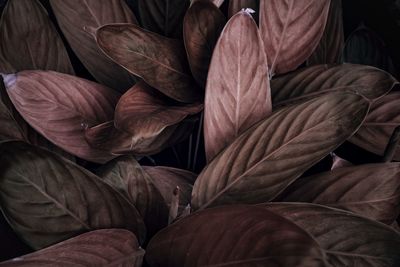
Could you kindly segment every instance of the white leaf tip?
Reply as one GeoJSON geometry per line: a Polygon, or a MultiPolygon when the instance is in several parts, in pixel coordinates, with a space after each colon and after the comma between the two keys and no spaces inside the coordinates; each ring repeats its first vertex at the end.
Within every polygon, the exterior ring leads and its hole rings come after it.
{"type": "Polygon", "coordinates": [[[9,88],[15,84],[17,79],[17,75],[15,74],[6,74],[0,73],[1,77],[2,76],[4,84],[6,88],[9,88]]]}
{"type": "Polygon", "coordinates": [[[244,8],[243,7],[242,12],[244,12],[250,15],[256,13],[256,11],[250,8],[244,8]]]}

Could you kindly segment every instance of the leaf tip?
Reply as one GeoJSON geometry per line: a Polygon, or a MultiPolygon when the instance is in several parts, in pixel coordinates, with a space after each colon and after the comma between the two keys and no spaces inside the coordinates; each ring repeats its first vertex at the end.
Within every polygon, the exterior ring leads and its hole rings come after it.
{"type": "Polygon", "coordinates": [[[11,87],[16,83],[17,79],[17,75],[15,74],[6,74],[0,73],[1,77],[2,76],[4,84],[7,89],[11,87]]]}
{"type": "Polygon", "coordinates": [[[249,15],[256,13],[256,11],[251,8],[243,8],[241,11],[249,15]]]}

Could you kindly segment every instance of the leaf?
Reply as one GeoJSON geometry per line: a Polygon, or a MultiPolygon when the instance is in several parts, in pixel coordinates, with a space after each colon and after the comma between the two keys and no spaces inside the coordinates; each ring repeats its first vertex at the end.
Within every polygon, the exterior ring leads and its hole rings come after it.
{"type": "Polygon", "coordinates": [[[19,73],[5,76],[8,81],[6,84],[7,92],[16,108],[26,121],[37,131],[52,142],[66,151],[83,159],[99,163],[103,163],[110,160],[114,157],[107,153],[91,148],[87,143],[84,137],[86,127],[90,127],[109,120],[113,118],[114,113],[114,109],[120,95],[114,91],[104,86],[83,79],[68,75],[50,71],[24,71],[19,73]]]}
{"type": "Polygon", "coordinates": [[[213,51],[222,30],[226,22],[225,16],[223,14],[214,4],[207,0],[201,0],[195,2],[188,10],[185,16],[183,24],[183,34],[185,47],[191,71],[196,81],[202,88],[206,88],[207,75],[213,51]]]}
{"type": "Polygon", "coordinates": [[[268,75],[267,59],[263,50],[263,43],[256,24],[249,13],[241,11],[230,19],[223,31],[214,51],[211,63],[207,82],[204,117],[204,133],[206,154],[208,162],[225,147],[231,143],[234,139],[250,127],[271,113],[272,108],[268,75]]]}
{"type": "Polygon", "coordinates": [[[169,37],[174,38],[178,38],[182,36],[182,22],[185,14],[190,4],[190,0],[166,0],[162,1],[156,0],[138,0],[138,4],[141,21],[144,28],[153,32],[169,37]]]}
{"type": "Polygon", "coordinates": [[[120,99],[116,107],[114,118],[115,118],[114,124],[117,129],[123,130],[141,138],[150,138],[161,133],[163,131],[168,127],[177,124],[189,116],[201,112],[203,108],[202,103],[187,104],[183,105],[175,102],[169,99],[142,81],[141,81],[124,94],[120,99]]]}
{"type": "Polygon", "coordinates": [[[307,61],[307,65],[328,64],[342,63],[342,55],[344,47],[344,38],[343,15],[342,0],[331,0],[327,22],[324,33],[321,39],[319,44],[313,53],[307,61]]]}
{"type": "Polygon", "coordinates": [[[400,235],[386,225],[343,211],[314,204],[288,203],[277,203],[275,204],[266,204],[266,209],[282,216],[292,221],[312,235],[325,251],[328,262],[333,266],[358,266],[369,267],[398,266],[400,263],[400,256],[398,252],[400,248],[400,235]]]}
{"type": "Polygon", "coordinates": [[[373,67],[360,65],[344,64],[342,65],[320,65],[304,68],[294,72],[275,78],[271,81],[272,101],[275,107],[301,101],[330,92],[339,91],[352,91],[361,94],[371,100],[379,98],[388,93],[398,82],[395,78],[388,73],[373,67]]]}
{"type": "Polygon", "coordinates": [[[0,72],[7,73],[13,73],[17,71],[36,69],[47,70],[52,70],[69,74],[75,74],[62,40],[56,30],[43,6],[36,0],[27,1],[23,0],[13,0],[8,2],[3,13],[0,24],[0,58],[5,59],[0,61],[0,72]]]}
{"type": "Polygon", "coordinates": [[[240,136],[203,169],[196,181],[192,195],[192,208],[197,209],[203,209],[209,206],[236,203],[256,204],[270,201],[275,197],[309,168],[322,159],[352,135],[359,127],[367,114],[369,107],[369,103],[360,96],[348,93],[332,93],[301,104],[280,109],[248,130],[240,136]]]}
{"type": "Polygon", "coordinates": [[[127,266],[138,267],[142,266],[144,250],[140,248],[137,240],[134,234],[126,230],[120,229],[105,229],[103,230],[98,230],[83,234],[39,251],[29,254],[4,262],[0,263],[2,267],[11,266],[9,267],[20,266],[97,266],[127,266]]]}
{"type": "Polygon", "coordinates": [[[324,257],[315,241],[306,234],[301,228],[280,216],[259,207],[244,206],[228,206],[210,209],[195,213],[178,221],[160,232],[150,241],[146,251],[146,260],[150,267],[163,266],[162,267],[231,266],[324,266],[324,257]]]}
{"type": "Polygon", "coordinates": [[[149,237],[153,236],[158,231],[167,226],[168,220],[168,208],[163,197],[157,187],[153,184],[152,180],[147,173],[143,170],[138,162],[132,156],[124,156],[116,159],[101,167],[97,172],[98,175],[120,192],[125,195],[138,210],[145,222],[149,237]]]}
{"type": "Polygon", "coordinates": [[[132,231],[143,242],[145,229],[141,218],[134,206],[130,204],[128,200],[99,178],[93,174],[69,161],[62,158],[48,151],[19,142],[10,142],[0,145],[0,199],[3,213],[12,227],[25,242],[35,249],[39,249],[64,240],[84,232],[105,228],[122,228],[132,231]]]}
{"type": "Polygon", "coordinates": [[[255,11],[254,16],[255,16],[255,20],[258,21],[259,8],[260,4],[260,0],[230,0],[229,2],[228,13],[228,17],[230,18],[243,9],[249,8],[255,11]]]}
{"type": "Polygon", "coordinates": [[[314,51],[322,37],[328,16],[330,0],[307,0],[303,1],[291,0],[270,0],[268,1],[260,1],[260,31],[262,35],[265,47],[265,51],[268,57],[269,71],[271,75],[285,73],[295,69],[305,61],[314,51]]]}
{"type": "MultiPolygon", "coordinates": [[[[359,130],[349,141],[354,144],[370,152],[383,156],[386,147],[395,128],[400,125],[400,92],[394,91],[383,97],[372,104],[371,109],[365,121],[359,130]]],[[[397,149],[393,160],[400,160],[400,149],[397,149]]]]}
{"type": "Polygon", "coordinates": [[[328,172],[318,174],[297,181],[288,188],[278,200],[282,202],[303,202],[314,203],[347,210],[384,223],[390,225],[395,221],[400,213],[400,163],[388,163],[386,164],[372,164],[341,168],[328,172]]]}
{"type": "Polygon", "coordinates": [[[134,77],[127,72],[104,55],[98,47],[94,36],[93,30],[105,24],[114,23],[137,23],[136,18],[123,0],[114,0],[102,1],[101,5],[97,0],[70,0],[66,1],[62,0],[50,0],[51,6],[54,12],[58,22],[66,38],[77,56],[97,81],[120,92],[123,92],[134,84],[134,77]]]}
{"type": "Polygon", "coordinates": [[[154,33],[145,30],[133,24],[110,24],[97,29],[96,35],[98,44],[102,51],[112,59],[132,73],[140,77],[151,86],[159,90],[166,95],[176,100],[184,102],[193,102],[199,99],[200,90],[196,87],[195,82],[188,71],[186,56],[184,51],[184,47],[180,41],[166,38],[154,33]]]}

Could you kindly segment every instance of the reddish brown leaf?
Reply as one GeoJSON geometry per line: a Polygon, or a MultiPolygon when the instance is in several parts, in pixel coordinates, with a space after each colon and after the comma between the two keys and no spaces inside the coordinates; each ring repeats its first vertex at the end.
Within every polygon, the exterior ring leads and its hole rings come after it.
{"type": "Polygon", "coordinates": [[[240,136],[222,152],[207,166],[202,171],[195,183],[192,196],[192,207],[196,209],[225,204],[238,203],[254,204],[267,202],[273,199],[305,171],[313,165],[322,159],[352,135],[360,126],[368,112],[369,104],[364,98],[358,95],[347,93],[331,93],[303,103],[280,109],[248,130],[240,136]]]}
{"type": "Polygon", "coordinates": [[[271,75],[285,73],[295,69],[305,61],[313,52],[317,46],[323,34],[328,15],[330,0],[270,0],[266,1],[260,1],[260,30],[264,39],[265,51],[268,58],[269,70],[271,75]]]}
{"type": "Polygon", "coordinates": [[[226,206],[197,212],[180,220],[158,233],[149,243],[146,253],[146,259],[150,267],[175,267],[226,266],[305,266],[309,267],[324,266],[324,256],[316,242],[303,230],[293,223],[263,208],[254,206],[226,206]]]}
{"type": "Polygon", "coordinates": [[[214,4],[207,0],[201,0],[195,2],[189,9],[186,14],[184,19],[183,28],[185,46],[191,71],[198,84],[204,89],[206,85],[208,71],[213,51],[222,30],[226,22],[225,16],[223,14],[214,4]]]}
{"type": "Polygon", "coordinates": [[[25,1],[27,0],[13,0],[8,2],[3,13],[0,24],[0,38],[1,42],[0,49],[0,72],[7,73],[13,73],[17,71],[37,69],[44,70],[52,70],[70,74],[74,74],[74,71],[63,43],[53,24],[50,20],[46,11],[39,1],[35,0],[25,1]]]}
{"type": "Polygon", "coordinates": [[[98,47],[94,36],[93,30],[105,24],[114,23],[136,23],[136,19],[124,0],[112,0],[102,1],[100,5],[99,0],[70,0],[66,1],[62,0],[50,0],[51,6],[57,18],[57,20],[64,34],[72,48],[81,61],[97,81],[120,92],[123,92],[134,84],[134,77],[121,67],[116,64],[104,55],[98,47]]]}
{"type": "Polygon", "coordinates": [[[180,41],[166,38],[157,34],[147,31],[133,24],[111,24],[100,27],[96,32],[98,45],[109,57],[132,73],[142,78],[151,86],[159,90],[166,95],[176,100],[184,102],[194,102],[200,98],[200,91],[196,86],[195,82],[188,70],[186,57],[183,45],[180,41]]]}
{"type": "Polygon", "coordinates": [[[7,92],[18,111],[31,126],[41,134],[52,142],[66,151],[83,159],[99,163],[103,163],[113,158],[110,154],[91,148],[87,143],[84,137],[85,128],[93,126],[113,118],[114,109],[119,97],[115,91],[103,86],[83,79],[68,75],[50,71],[25,71],[15,74],[5,76],[7,92]]]}
{"type": "Polygon", "coordinates": [[[223,31],[214,51],[207,82],[204,119],[204,132],[206,155],[209,161],[238,136],[250,127],[271,113],[272,108],[268,75],[267,59],[263,50],[263,43],[256,24],[249,13],[241,11],[229,20],[223,31]]]}
{"type": "Polygon", "coordinates": [[[1,263],[0,264],[3,267],[17,267],[22,266],[27,267],[42,266],[46,267],[57,266],[71,266],[122,266],[141,267],[145,251],[140,247],[134,234],[126,230],[120,229],[106,229],[104,230],[98,230],[83,234],[71,239],[64,241],[52,246],[30,254],[26,255],[1,263]]]}

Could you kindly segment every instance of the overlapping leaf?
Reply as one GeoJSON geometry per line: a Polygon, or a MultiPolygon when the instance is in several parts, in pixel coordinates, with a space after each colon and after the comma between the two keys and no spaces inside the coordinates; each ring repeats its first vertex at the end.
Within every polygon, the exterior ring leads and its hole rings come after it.
{"type": "Polygon", "coordinates": [[[144,250],[140,248],[137,240],[134,234],[126,230],[120,229],[106,229],[104,230],[98,230],[83,234],[39,251],[26,255],[1,263],[0,266],[4,267],[33,266],[114,266],[124,266],[141,267],[144,254],[144,250]]]}
{"type": "Polygon", "coordinates": [[[210,160],[244,131],[271,113],[272,108],[268,72],[267,58],[263,50],[263,43],[256,24],[250,14],[244,10],[232,17],[226,25],[216,46],[213,54],[207,81],[204,120],[204,132],[206,155],[208,160],[210,160]]]}
{"type": "Polygon", "coordinates": [[[284,73],[295,69],[307,59],[313,52],[317,46],[323,34],[328,15],[330,0],[306,0],[302,1],[292,0],[269,0],[267,1],[260,1],[260,30],[264,39],[265,51],[268,58],[269,70],[272,75],[284,73]]]}
{"type": "Polygon", "coordinates": [[[146,259],[150,267],[163,266],[163,267],[234,266],[324,266],[324,257],[315,241],[298,226],[283,218],[262,208],[253,206],[226,206],[198,212],[180,220],[158,233],[151,241],[146,250],[146,259]]]}
{"type": "MultiPolygon", "coordinates": [[[[20,127],[11,114],[8,109],[2,101],[0,101],[0,126],[1,124],[0,133],[0,142],[12,140],[25,140],[24,135],[20,127]]],[[[0,89],[1,91],[5,90],[3,82],[0,79],[0,89]]]]}
{"type": "Polygon", "coordinates": [[[388,163],[386,164],[374,164],[357,166],[337,169],[333,171],[314,175],[297,181],[288,188],[279,199],[279,201],[288,202],[306,202],[320,204],[332,207],[348,210],[353,212],[390,225],[396,220],[400,212],[400,163],[388,163]]]}
{"type": "Polygon", "coordinates": [[[19,142],[1,143],[0,150],[0,200],[2,204],[2,210],[9,223],[22,239],[35,249],[42,248],[84,232],[104,228],[125,228],[135,233],[139,240],[143,241],[145,232],[143,223],[137,210],[126,198],[96,176],[84,169],[48,151],[19,142]]]}
{"type": "Polygon", "coordinates": [[[363,121],[369,109],[369,104],[363,97],[349,93],[332,93],[300,104],[280,109],[241,135],[212,161],[201,173],[195,183],[192,196],[192,206],[197,209],[202,209],[211,206],[233,203],[246,203],[251,204],[267,202],[272,199],[311,166],[323,158],[353,134],[359,127],[363,121]]]}
{"type": "Polygon", "coordinates": [[[196,86],[195,82],[188,70],[186,57],[183,45],[180,41],[166,38],[157,34],[147,31],[133,24],[110,24],[99,28],[96,33],[98,45],[103,51],[106,54],[116,62],[134,74],[141,77],[151,86],[159,90],[166,95],[176,100],[184,102],[193,102],[199,99],[200,95],[200,91],[196,86]]]}
{"type": "Polygon", "coordinates": [[[98,47],[94,35],[93,30],[105,24],[112,23],[136,23],[136,18],[123,0],[109,0],[100,2],[97,0],[70,0],[66,1],[62,0],[50,0],[51,6],[57,18],[57,20],[64,34],[72,48],[81,61],[97,81],[120,92],[123,92],[134,84],[134,77],[122,68],[113,62],[104,55],[98,47]]]}

